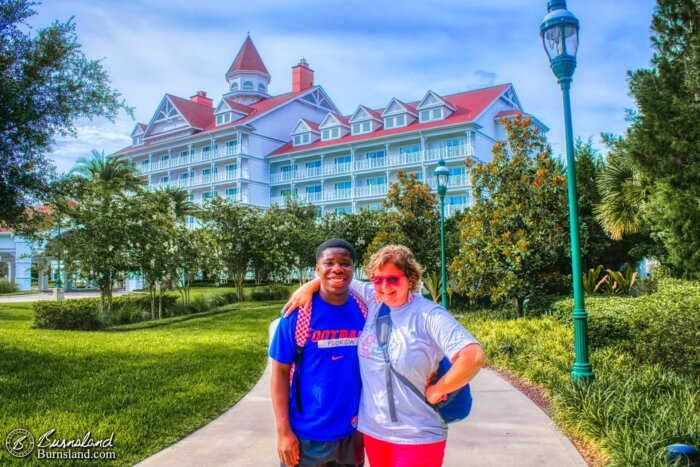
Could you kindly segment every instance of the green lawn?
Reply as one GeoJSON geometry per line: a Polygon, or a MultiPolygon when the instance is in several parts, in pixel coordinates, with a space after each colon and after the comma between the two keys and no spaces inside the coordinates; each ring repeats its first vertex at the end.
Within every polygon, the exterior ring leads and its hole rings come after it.
{"type": "MultiPolygon", "coordinates": [[[[4,440],[7,433],[14,428],[27,428],[37,437],[52,428],[57,429],[55,438],[81,438],[90,430],[95,439],[108,437],[113,431],[117,460],[109,465],[131,465],[175,442],[215,418],[245,395],[260,376],[265,365],[269,323],[278,315],[281,302],[257,302],[231,305],[211,312],[137,324],[100,332],[55,331],[31,329],[33,311],[30,304],[0,304],[0,424],[4,429],[0,436],[4,440]]],[[[6,464],[11,458],[3,447],[0,464],[6,464]]],[[[34,459],[34,465],[44,465],[46,461],[34,459]]]]}

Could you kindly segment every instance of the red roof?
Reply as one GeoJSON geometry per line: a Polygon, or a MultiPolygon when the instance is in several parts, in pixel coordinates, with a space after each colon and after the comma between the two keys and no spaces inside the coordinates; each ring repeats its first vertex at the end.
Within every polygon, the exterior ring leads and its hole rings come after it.
{"type": "Polygon", "coordinates": [[[204,129],[214,123],[214,109],[210,106],[193,102],[192,101],[168,94],[166,94],[177,109],[190,124],[194,127],[204,129]]]}
{"type": "Polygon", "coordinates": [[[516,109],[510,109],[512,110],[503,111],[499,112],[495,117],[495,119],[520,115],[524,115],[525,114],[521,111],[516,109]]]}
{"type": "MultiPolygon", "coordinates": [[[[216,126],[213,113],[214,109],[210,107],[194,103],[185,99],[170,95],[172,102],[183,114],[193,126],[197,126],[194,121],[208,119],[209,123],[203,126],[198,126],[204,130],[196,134],[198,135],[224,128],[246,124],[252,120],[259,117],[272,110],[298,97],[309,93],[318,88],[318,86],[294,93],[292,92],[264,99],[248,106],[244,106],[238,103],[238,106],[246,109],[247,116],[228,124],[216,126]]],[[[115,154],[123,153],[135,149],[142,149],[149,146],[151,142],[147,141],[142,145],[134,147],[130,145],[115,152],[115,154]]]]}
{"type": "Polygon", "coordinates": [[[269,76],[269,73],[250,37],[248,35],[227,73],[228,74],[239,71],[257,71],[269,76]]]}
{"type": "Polygon", "coordinates": [[[310,129],[314,131],[318,131],[319,127],[319,124],[303,118],[301,119],[300,120],[304,122],[310,129]]]}
{"type": "Polygon", "coordinates": [[[247,115],[250,114],[253,110],[251,107],[241,104],[237,102],[230,98],[224,98],[224,101],[228,104],[231,109],[245,114],[247,115]]]}
{"type": "Polygon", "coordinates": [[[141,123],[137,123],[137,124],[141,130],[145,131],[147,127],[147,124],[141,123]]]}
{"type": "MultiPolygon", "coordinates": [[[[511,85],[509,83],[497,86],[469,91],[448,96],[444,96],[445,101],[454,106],[456,110],[443,120],[419,124],[418,119],[405,127],[390,129],[381,128],[373,132],[354,136],[349,134],[343,137],[329,141],[317,141],[311,144],[294,147],[291,141],[273,152],[270,156],[299,152],[319,148],[338,145],[344,145],[348,143],[405,133],[454,124],[472,122],[496,99],[511,85]]],[[[407,104],[407,106],[415,107],[419,102],[407,104]]],[[[383,109],[375,111],[380,113],[383,109]]]]}

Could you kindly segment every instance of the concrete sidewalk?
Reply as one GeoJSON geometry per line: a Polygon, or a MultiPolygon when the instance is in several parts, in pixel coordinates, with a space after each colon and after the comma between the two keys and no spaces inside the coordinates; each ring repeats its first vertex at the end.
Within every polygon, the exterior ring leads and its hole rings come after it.
{"type": "MultiPolygon", "coordinates": [[[[547,415],[525,396],[498,376],[494,371],[484,369],[472,383],[474,403],[469,419],[450,426],[445,462],[445,467],[486,466],[552,467],[585,466],[585,462],[569,440],[558,431],[547,415]]],[[[279,466],[276,448],[276,433],[270,395],[270,367],[269,363],[260,380],[242,400],[214,421],[171,446],[138,464],[145,467],[160,466],[235,466],[240,467],[279,466]]],[[[274,329],[275,321],[270,329],[274,329]]]]}

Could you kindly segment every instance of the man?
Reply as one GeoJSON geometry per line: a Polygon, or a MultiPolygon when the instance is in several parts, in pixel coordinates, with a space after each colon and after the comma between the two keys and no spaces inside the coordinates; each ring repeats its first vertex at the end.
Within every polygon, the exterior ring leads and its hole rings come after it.
{"type": "Polygon", "coordinates": [[[298,309],[287,319],[281,319],[270,346],[269,354],[272,359],[272,380],[271,389],[278,434],[278,452],[282,465],[306,467],[329,466],[364,466],[364,456],[361,436],[355,431],[361,390],[357,345],[358,338],[364,326],[365,318],[356,300],[350,296],[349,289],[353,276],[355,256],[354,248],[344,240],[332,239],[321,244],[316,251],[316,272],[320,280],[320,290],[312,299],[309,331],[302,340],[304,344],[297,357],[297,320],[303,326],[299,316],[308,316],[307,312],[298,309]],[[290,370],[294,363],[294,373],[290,383],[290,370]]]}

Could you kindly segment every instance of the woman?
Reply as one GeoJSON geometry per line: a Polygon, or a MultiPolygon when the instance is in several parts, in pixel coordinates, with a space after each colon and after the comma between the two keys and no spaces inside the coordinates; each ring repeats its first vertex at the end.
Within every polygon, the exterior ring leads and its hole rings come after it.
{"type": "MultiPolygon", "coordinates": [[[[371,258],[366,269],[371,284],[353,281],[351,291],[364,300],[368,307],[368,317],[358,344],[360,369],[363,386],[357,429],[363,434],[366,451],[370,464],[382,467],[430,467],[442,465],[447,435],[447,426],[437,412],[414,393],[393,374],[391,384],[396,417],[391,416],[387,385],[384,354],[377,337],[377,318],[383,303],[390,308],[391,330],[386,346],[391,366],[418,388],[425,387],[425,398],[432,404],[438,403],[450,393],[466,385],[478,372],[483,365],[484,355],[477,341],[443,308],[419,294],[421,268],[407,247],[391,245],[378,250],[371,258]],[[452,368],[438,381],[432,382],[431,377],[445,355],[452,361],[452,368]]],[[[310,301],[319,284],[317,278],[301,287],[284,307],[291,310],[310,301]]]]}

